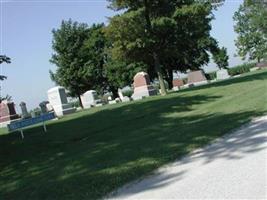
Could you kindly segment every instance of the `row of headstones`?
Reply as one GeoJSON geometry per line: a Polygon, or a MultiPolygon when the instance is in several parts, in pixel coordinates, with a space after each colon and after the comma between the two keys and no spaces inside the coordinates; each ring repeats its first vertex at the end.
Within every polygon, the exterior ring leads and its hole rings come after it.
{"type": "MultiPolygon", "coordinates": [[[[15,105],[13,102],[3,101],[0,104],[0,121],[1,127],[4,126],[5,126],[11,122],[11,121],[21,119],[33,118],[37,116],[38,115],[34,112],[29,113],[25,102],[21,102],[19,105],[21,109],[21,115],[16,114],[15,105]]],[[[44,114],[48,112],[53,110],[51,106],[49,109],[48,102],[43,102],[39,104],[41,112],[41,114],[44,114]]]]}
{"type": "MultiPolygon", "coordinates": [[[[118,92],[119,96],[116,100],[109,99],[109,103],[112,104],[120,102],[127,102],[131,100],[137,100],[141,99],[145,97],[156,95],[158,94],[157,90],[151,85],[149,75],[144,72],[140,72],[135,75],[134,80],[134,92],[131,98],[124,96],[120,88],[118,92]]],[[[65,88],[61,87],[56,87],[48,90],[48,96],[49,102],[55,112],[57,116],[62,116],[76,111],[76,108],[74,108],[68,103],[65,88]]],[[[208,82],[203,71],[199,70],[200,71],[193,71],[188,74],[188,81],[187,85],[184,85],[182,80],[177,79],[173,81],[174,87],[188,87],[200,85],[208,83],[208,82]]],[[[84,108],[88,108],[101,106],[103,105],[101,101],[98,97],[97,92],[93,90],[90,90],[81,95],[81,100],[84,108]]],[[[226,79],[230,77],[227,70],[220,70],[217,74],[217,79],[221,80],[226,79]]]]}
{"type": "MultiPolygon", "coordinates": [[[[68,102],[66,93],[65,88],[61,87],[56,87],[48,90],[48,98],[49,102],[43,102],[39,104],[42,113],[54,111],[57,116],[62,116],[76,111],[76,108],[73,108],[68,102]]],[[[118,93],[120,97],[114,100],[108,99],[110,104],[121,102],[127,102],[131,100],[138,100],[143,98],[149,96],[157,95],[157,90],[151,85],[149,75],[144,72],[140,72],[135,75],[134,80],[134,92],[131,98],[123,95],[122,90],[119,89],[118,93]]],[[[185,86],[181,79],[177,79],[173,80],[174,90],[198,85],[206,84],[207,80],[203,71],[199,70],[199,71],[190,72],[188,75],[188,82],[185,86]]],[[[7,103],[2,102],[0,105],[0,123],[8,121],[19,118],[15,110],[14,103],[7,103]]],[[[88,108],[93,107],[102,106],[102,103],[97,94],[95,90],[90,90],[83,94],[81,98],[84,108],[88,108]]],[[[26,103],[22,102],[20,105],[22,113],[22,118],[35,117],[34,114],[30,115],[27,110],[26,103]]],[[[217,72],[217,79],[220,80],[226,79],[230,77],[227,70],[221,70],[217,72]]]]}
{"type": "Polygon", "coordinates": [[[21,102],[20,104],[21,110],[21,117],[24,119],[29,118],[33,118],[39,115],[40,114],[45,114],[49,112],[52,112],[53,110],[52,106],[50,105],[48,101],[44,101],[39,104],[40,110],[40,112],[33,111],[30,113],[28,112],[27,107],[25,102],[21,102]]]}
{"type": "MultiPolygon", "coordinates": [[[[178,91],[176,90],[183,89],[190,87],[198,86],[203,85],[208,83],[208,81],[203,71],[201,70],[197,70],[199,71],[193,71],[188,73],[187,81],[187,85],[186,83],[185,85],[182,79],[174,79],[173,82],[173,90],[178,91]]],[[[216,80],[224,80],[230,78],[230,76],[227,70],[226,69],[222,69],[216,72],[216,80]]]]}
{"type": "MultiPolygon", "coordinates": [[[[128,102],[132,100],[136,100],[141,99],[148,96],[157,95],[157,91],[156,90],[150,83],[149,75],[148,74],[144,72],[140,72],[135,75],[134,80],[134,92],[131,98],[124,96],[121,89],[118,90],[119,98],[115,99],[116,100],[109,99],[109,103],[112,104],[120,102],[128,102]]],[[[76,108],[73,108],[68,102],[65,88],[59,86],[57,87],[52,88],[47,92],[48,96],[49,104],[50,105],[52,106],[54,111],[57,116],[61,116],[72,113],[76,111],[76,108]]],[[[99,98],[96,91],[92,90],[90,90],[81,95],[81,100],[84,108],[88,108],[102,106],[102,102],[99,98]]]]}

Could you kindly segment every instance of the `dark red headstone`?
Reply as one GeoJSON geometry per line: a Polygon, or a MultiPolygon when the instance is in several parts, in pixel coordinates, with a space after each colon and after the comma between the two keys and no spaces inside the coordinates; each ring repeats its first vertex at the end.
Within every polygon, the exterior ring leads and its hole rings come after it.
{"type": "Polygon", "coordinates": [[[183,80],[179,79],[174,79],[173,82],[173,87],[180,87],[184,85],[183,80]]]}
{"type": "Polygon", "coordinates": [[[138,72],[134,78],[134,88],[145,86],[146,86],[150,85],[150,81],[149,76],[147,73],[141,72],[139,74],[138,72]]]}
{"type": "Polygon", "coordinates": [[[257,62],[256,67],[263,68],[267,68],[267,62],[259,62],[261,63],[258,63],[257,62]]]}
{"type": "Polygon", "coordinates": [[[0,102],[0,123],[3,122],[11,121],[12,120],[17,119],[20,117],[16,114],[15,107],[14,103],[6,103],[2,102],[1,104],[0,102]]]}

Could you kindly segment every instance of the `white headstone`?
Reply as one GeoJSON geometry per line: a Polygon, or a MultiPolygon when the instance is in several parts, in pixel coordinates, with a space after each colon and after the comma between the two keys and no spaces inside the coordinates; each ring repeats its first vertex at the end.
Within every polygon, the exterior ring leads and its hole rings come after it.
{"type": "Polygon", "coordinates": [[[216,72],[217,81],[218,80],[224,80],[230,78],[228,71],[225,69],[220,69],[220,70],[216,72]]]}
{"type": "Polygon", "coordinates": [[[51,106],[52,106],[54,111],[57,116],[61,116],[72,113],[76,111],[76,109],[74,108],[68,103],[65,88],[59,86],[57,87],[52,88],[47,92],[48,94],[48,99],[51,106]]]}
{"type": "Polygon", "coordinates": [[[84,108],[90,108],[96,106],[100,106],[101,104],[102,106],[101,101],[98,97],[97,92],[93,90],[90,90],[86,92],[82,95],[81,96],[81,100],[84,108]]]}
{"type": "Polygon", "coordinates": [[[26,103],[25,102],[21,102],[20,105],[22,113],[22,118],[26,118],[30,117],[30,116],[27,110],[26,103]]]}
{"type": "Polygon", "coordinates": [[[118,89],[118,93],[119,97],[121,100],[122,101],[124,97],[121,89],[118,89]]]}
{"type": "Polygon", "coordinates": [[[124,99],[123,97],[122,102],[130,102],[131,100],[128,96],[124,96],[124,99]]]}
{"type": "Polygon", "coordinates": [[[118,102],[115,100],[110,100],[112,101],[108,101],[108,104],[116,104],[118,102]]]}
{"type": "Polygon", "coordinates": [[[49,102],[47,105],[46,103],[46,108],[48,112],[52,112],[53,111],[53,107],[49,102]]]}

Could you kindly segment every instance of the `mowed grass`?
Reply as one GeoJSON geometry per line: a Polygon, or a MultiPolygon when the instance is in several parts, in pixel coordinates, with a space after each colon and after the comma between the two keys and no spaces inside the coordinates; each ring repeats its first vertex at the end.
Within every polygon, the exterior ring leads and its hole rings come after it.
{"type": "Polygon", "coordinates": [[[148,174],[157,168],[176,159],[234,129],[239,127],[253,118],[265,114],[267,110],[267,70],[248,74],[246,76],[168,95],[164,97],[158,96],[139,101],[126,104],[120,104],[97,108],[71,115],[57,121],[51,122],[48,126],[48,132],[44,134],[41,127],[35,127],[25,131],[25,139],[21,140],[19,133],[15,133],[0,136],[0,199],[81,199],[94,199],[103,197],[124,184],[148,174]]]}

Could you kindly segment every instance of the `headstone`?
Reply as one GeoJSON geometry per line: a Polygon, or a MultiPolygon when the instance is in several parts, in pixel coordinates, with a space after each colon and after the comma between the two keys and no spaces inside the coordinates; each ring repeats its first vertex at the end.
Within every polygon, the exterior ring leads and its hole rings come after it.
{"type": "Polygon", "coordinates": [[[108,104],[116,104],[118,102],[115,100],[112,100],[108,101],[108,104]]]}
{"type": "Polygon", "coordinates": [[[44,114],[48,112],[47,105],[48,104],[50,103],[46,101],[44,101],[40,103],[39,106],[41,110],[41,113],[44,114]]]}
{"type": "Polygon", "coordinates": [[[119,103],[121,101],[120,98],[115,98],[116,103],[119,103]]]}
{"type": "Polygon", "coordinates": [[[189,85],[192,84],[195,86],[206,84],[208,83],[208,82],[203,71],[202,70],[198,70],[198,71],[189,72],[188,77],[188,83],[189,85]]]}
{"type": "Polygon", "coordinates": [[[84,108],[89,108],[97,106],[102,106],[101,101],[98,96],[96,91],[92,90],[90,90],[86,92],[82,95],[81,96],[81,100],[84,108]]]}
{"type": "Polygon", "coordinates": [[[53,107],[49,102],[47,105],[46,103],[46,108],[48,112],[53,112],[54,111],[53,107]]]}
{"type": "Polygon", "coordinates": [[[173,89],[174,91],[178,91],[183,85],[184,87],[184,83],[182,79],[174,79],[173,82],[173,89]]]}
{"type": "Polygon", "coordinates": [[[230,78],[230,76],[228,72],[229,71],[225,69],[221,69],[217,71],[216,74],[217,80],[224,80],[230,78]]]}
{"type": "Polygon", "coordinates": [[[108,96],[108,101],[112,101],[113,100],[111,96],[108,96]]]}
{"type": "Polygon", "coordinates": [[[0,123],[7,122],[11,121],[12,120],[18,119],[19,117],[20,116],[16,114],[15,107],[14,103],[4,101],[0,103],[0,123]]]}
{"type": "Polygon", "coordinates": [[[53,108],[54,111],[57,116],[62,116],[68,114],[74,113],[77,110],[71,106],[68,102],[67,100],[67,96],[65,90],[65,88],[58,86],[60,87],[55,87],[50,89],[47,93],[48,93],[48,98],[49,102],[53,108]]]}
{"type": "Polygon", "coordinates": [[[118,92],[118,94],[121,101],[122,101],[122,100],[124,97],[121,89],[119,87],[118,92]]]}
{"type": "Polygon", "coordinates": [[[132,98],[135,100],[142,99],[143,97],[154,96],[152,95],[157,95],[157,91],[155,89],[151,84],[150,86],[150,82],[149,75],[147,73],[143,72],[140,72],[136,74],[134,78],[134,95],[133,93],[132,98]]]}
{"type": "Polygon", "coordinates": [[[36,117],[36,113],[34,112],[35,111],[31,112],[31,118],[35,118],[36,117]]]}
{"type": "Polygon", "coordinates": [[[261,68],[259,69],[266,68],[267,68],[267,61],[263,61],[261,62],[256,64],[256,67],[261,68]]]}
{"type": "Polygon", "coordinates": [[[30,117],[30,115],[27,110],[26,103],[25,102],[21,102],[20,105],[22,114],[22,118],[25,119],[30,117]]]}

